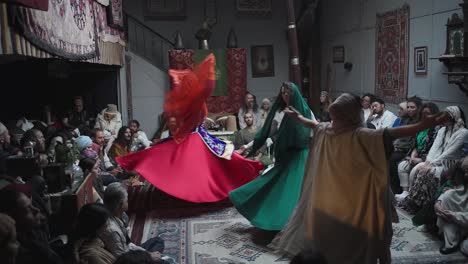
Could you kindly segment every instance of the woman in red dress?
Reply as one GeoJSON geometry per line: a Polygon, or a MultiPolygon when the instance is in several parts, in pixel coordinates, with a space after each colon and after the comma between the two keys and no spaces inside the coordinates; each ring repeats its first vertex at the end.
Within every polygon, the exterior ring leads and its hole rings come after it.
{"type": "Polygon", "coordinates": [[[125,169],[136,171],[142,176],[159,189],[175,197],[192,202],[215,202],[227,198],[229,192],[249,182],[258,176],[263,167],[260,162],[249,160],[234,152],[233,144],[222,141],[208,133],[202,124],[207,114],[206,100],[211,94],[215,86],[215,58],[211,53],[206,59],[192,70],[169,70],[173,85],[173,89],[167,94],[164,109],[167,118],[174,117],[177,123],[177,129],[172,129],[172,137],[167,140],[148,149],[133,153],[123,157],[117,158],[117,162],[125,169]]]}

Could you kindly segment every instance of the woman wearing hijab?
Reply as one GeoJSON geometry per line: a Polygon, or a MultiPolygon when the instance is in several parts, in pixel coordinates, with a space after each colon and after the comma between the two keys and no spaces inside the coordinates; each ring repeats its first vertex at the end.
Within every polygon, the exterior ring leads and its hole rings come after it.
{"type": "Polygon", "coordinates": [[[332,123],[320,123],[306,118],[292,108],[285,110],[287,115],[313,129],[314,136],[308,161],[300,200],[285,229],[276,237],[271,246],[284,253],[295,255],[307,246],[315,246],[323,254],[328,263],[378,263],[390,263],[391,222],[390,201],[387,173],[387,158],[393,139],[409,136],[443,121],[444,117],[429,116],[417,124],[402,127],[374,130],[363,128],[363,114],[359,97],[344,93],[329,106],[332,123]]]}
{"type": "Polygon", "coordinates": [[[439,129],[435,140],[426,158],[425,162],[421,162],[412,169],[409,177],[413,180],[408,195],[403,202],[403,206],[411,212],[416,212],[425,207],[432,204],[435,195],[440,183],[441,175],[449,170],[455,164],[457,160],[463,157],[463,146],[465,141],[468,140],[468,131],[465,126],[464,114],[458,106],[448,106],[445,110],[449,115],[449,120],[439,129]]]}
{"type": "Polygon", "coordinates": [[[272,126],[274,119],[280,124],[276,136],[274,151],[275,162],[274,167],[261,176],[245,185],[229,193],[232,202],[239,212],[250,221],[252,225],[264,230],[279,231],[284,227],[299,198],[306,159],[309,151],[308,146],[310,139],[310,129],[285,116],[282,111],[289,106],[296,108],[300,113],[308,118],[313,118],[311,111],[301,95],[296,85],[291,82],[284,82],[280,88],[280,92],[270,111],[262,129],[256,134],[251,152],[256,153],[258,149],[262,147],[271,133],[272,126]],[[282,120],[279,116],[284,116],[282,120]]]}
{"type": "Polygon", "coordinates": [[[260,110],[260,127],[256,128],[259,129],[263,126],[268,115],[270,111],[271,105],[271,103],[269,99],[268,98],[264,98],[262,101],[262,104],[260,110]]]}

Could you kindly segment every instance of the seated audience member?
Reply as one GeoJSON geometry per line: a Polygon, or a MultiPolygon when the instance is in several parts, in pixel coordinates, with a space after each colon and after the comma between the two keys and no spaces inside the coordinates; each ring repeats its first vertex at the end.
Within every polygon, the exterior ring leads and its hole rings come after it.
{"type": "Polygon", "coordinates": [[[8,130],[0,121],[0,175],[6,172],[6,159],[13,156],[21,156],[22,152],[18,149],[12,147],[10,143],[11,143],[11,138],[8,130]]]}
{"type": "Polygon", "coordinates": [[[81,133],[83,133],[87,127],[88,129],[89,127],[89,121],[90,117],[87,112],[84,108],[84,104],[83,99],[81,96],[75,96],[73,100],[74,106],[73,104],[73,109],[68,116],[67,121],[68,122],[64,125],[68,128],[73,129],[71,130],[78,128],[81,133]]]}
{"type": "Polygon", "coordinates": [[[268,154],[267,147],[271,146],[271,139],[267,141],[267,146],[263,147],[258,152],[253,154],[254,155],[249,155],[249,151],[252,146],[251,142],[253,142],[255,136],[257,131],[256,127],[253,126],[254,122],[252,113],[244,113],[244,121],[247,125],[245,128],[238,131],[235,136],[234,143],[235,148],[237,152],[245,157],[252,156],[254,160],[257,160],[261,162],[266,166],[267,166],[273,162],[264,154],[268,154]]]}
{"type": "Polygon", "coordinates": [[[264,98],[262,101],[262,104],[260,110],[260,127],[256,129],[259,129],[264,126],[263,125],[266,119],[271,108],[271,102],[268,98],[264,98]]]}
{"type": "Polygon", "coordinates": [[[246,125],[243,118],[245,113],[249,112],[253,114],[254,118],[254,126],[258,128],[261,127],[261,123],[260,114],[258,107],[258,106],[255,95],[249,92],[245,95],[244,101],[238,113],[238,118],[240,130],[246,127],[246,125]]]}
{"type": "Polygon", "coordinates": [[[101,171],[109,171],[110,175],[116,176],[117,174],[123,172],[118,167],[114,167],[114,166],[111,162],[106,151],[106,139],[104,135],[104,131],[102,129],[96,128],[91,130],[90,136],[93,142],[92,146],[92,149],[98,153],[98,157],[100,161],[100,165],[101,171]]]}
{"type": "Polygon", "coordinates": [[[112,264],[115,260],[113,254],[106,249],[103,242],[99,237],[99,233],[107,227],[109,221],[110,215],[109,211],[102,204],[90,203],[92,204],[87,204],[82,207],[79,212],[77,222],[74,233],[73,242],[73,255],[75,263],[84,264],[90,263],[95,264],[112,264]]]}
{"type": "Polygon", "coordinates": [[[106,189],[104,195],[104,204],[111,214],[108,225],[105,230],[102,230],[100,236],[104,243],[106,248],[116,257],[118,257],[124,253],[134,250],[148,250],[154,259],[159,259],[164,249],[164,241],[157,237],[151,238],[140,246],[138,246],[131,242],[127,228],[127,224],[122,218],[125,212],[128,208],[128,194],[126,188],[120,183],[111,183],[106,189]]]}
{"type": "Polygon", "coordinates": [[[458,251],[459,248],[463,253],[468,254],[468,241],[467,237],[468,233],[468,193],[467,189],[468,185],[468,158],[465,158],[456,164],[452,178],[454,187],[447,190],[438,197],[434,206],[435,213],[437,217],[437,225],[444,238],[444,243],[440,250],[441,254],[449,254],[458,251]]]}
{"type": "MultiPolygon", "coordinates": [[[[24,149],[28,147],[32,147],[32,155],[33,154],[41,154],[45,153],[45,149],[46,147],[45,142],[45,138],[43,134],[40,130],[36,129],[32,129],[28,130],[23,136],[20,143],[23,149],[23,152],[25,152],[24,149]]],[[[31,154],[31,153],[24,153],[27,154],[31,154]]]]}
{"type": "Polygon", "coordinates": [[[45,138],[43,134],[40,130],[34,128],[27,131],[23,136],[21,140],[21,147],[23,154],[24,152],[24,157],[29,158],[36,157],[40,167],[44,167],[48,165],[48,157],[46,151],[45,138]]]}
{"type": "Polygon", "coordinates": [[[49,219],[51,215],[50,197],[47,192],[47,185],[46,181],[42,176],[38,175],[33,175],[27,183],[31,186],[31,197],[32,205],[40,210],[41,215],[44,217],[42,228],[48,235],[50,230],[49,225],[49,219]]]}
{"type": "Polygon", "coordinates": [[[324,256],[317,251],[317,250],[313,248],[309,248],[309,249],[302,250],[302,251],[291,259],[290,264],[326,264],[327,262],[324,256]]]}
{"type": "Polygon", "coordinates": [[[392,127],[397,127],[402,125],[402,120],[407,114],[407,101],[406,101],[399,103],[399,110],[397,116],[397,118],[394,123],[392,127]]]}
{"type": "Polygon", "coordinates": [[[376,129],[391,128],[393,125],[397,117],[391,112],[385,109],[385,102],[380,98],[374,97],[372,100],[371,104],[372,110],[372,116],[367,119],[367,123],[373,125],[369,127],[371,127],[376,129]]]}
{"type": "Polygon", "coordinates": [[[28,119],[25,114],[17,121],[16,126],[16,127],[20,128],[23,132],[25,132],[33,128],[34,126],[34,124],[30,121],[28,119]]]}
{"type": "Polygon", "coordinates": [[[155,260],[152,256],[151,254],[146,251],[138,250],[133,250],[120,255],[114,264],[157,264],[164,263],[164,261],[160,260],[155,260]]]}
{"type": "Polygon", "coordinates": [[[132,137],[130,128],[126,126],[122,126],[119,130],[117,137],[113,142],[108,154],[109,157],[114,166],[118,166],[115,160],[116,157],[128,155],[130,152],[132,137]]]}
{"type": "MultiPolygon", "coordinates": [[[[94,201],[98,200],[103,197],[104,193],[104,185],[105,187],[104,181],[99,168],[99,160],[94,159],[90,158],[83,158],[82,160],[81,158],[79,165],[83,171],[84,177],[88,177],[89,176],[93,177],[93,186],[97,193],[98,193],[99,197],[94,197],[98,199],[93,199],[94,201]]],[[[113,182],[118,182],[118,179],[110,175],[108,176],[113,180],[108,182],[107,185],[113,182]]]]}
{"type": "Polygon", "coordinates": [[[129,127],[132,135],[131,152],[134,152],[140,150],[145,149],[150,147],[152,142],[148,140],[147,136],[145,132],[140,130],[140,124],[137,120],[133,120],[129,122],[129,127]]]}
{"type": "MultiPolygon", "coordinates": [[[[413,167],[420,163],[425,161],[431,147],[437,135],[437,133],[440,127],[438,126],[433,128],[427,129],[418,133],[412,143],[411,149],[408,156],[404,160],[399,163],[398,168],[398,175],[401,188],[403,192],[394,196],[399,203],[408,195],[409,186],[411,186],[413,179],[410,178],[410,173],[413,167]]],[[[431,102],[424,104],[421,108],[421,116],[425,116],[437,114],[439,111],[438,106],[431,102]]]]}
{"type": "Polygon", "coordinates": [[[155,143],[158,143],[164,140],[165,139],[172,137],[172,136],[177,130],[178,124],[177,126],[177,121],[175,117],[168,117],[165,126],[166,127],[162,132],[159,140],[156,140],[155,143]]]}
{"type": "MultiPolygon", "coordinates": [[[[390,156],[388,163],[389,171],[389,175],[391,187],[393,193],[401,193],[402,191],[400,185],[398,173],[398,164],[406,157],[412,146],[414,141],[414,137],[407,137],[394,140],[393,144],[394,150],[390,156]]],[[[405,113],[401,115],[398,126],[404,126],[413,124],[417,123],[420,119],[420,109],[422,104],[422,100],[418,97],[413,96],[406,101],[402,107],[406,107],[404,112],[405,113]]]]}
{"type": "Polygon", "coordinates": [[[404,200],[402,205],[410,212],[415,212],[429,205],[433,202],[434,196],[439,186],[441,175],[450,169],[463,155],[463,145],[468,137],[468,131],[465,127],[464,114],[458,106],[449,106],[444,111],[448,113],[450,118],[438,132],[435,140],[426,158],[426,161],[418,164],[410,171],[410,179],[414,179],[410,187],[408,196],[404,200]]]}
{"type": "Polygon", "coordinates": [[[103,130],[105,134],[107,133],[113,136],[117,136],[119,130],[122,126],[121,114],[117,111],[117,106],[113,104],[108,104],[106,108],[101,111],[102,112],[97,115],[96,121],[95,128],[99,128],[103,130]]]}
{"type": "Polygon", "coordinates": [[[364,115],[364,121],[365,123],[368,119],[368,118],[372,116],[372,110],[371,103],[375,96],[373,94],[367,93],[363,95],[361,99],[361,103],[364,115]]]}
{"type": "MultiPolygon", "coordinates": [[[[257,129],[254,125],[254,120],[253,114],[248,112],[244,114],[243,118],[246,125],[246,127],[240,130],[236,133],[234,143],[235,149],[239,149],[243,145],[247,144],[253,140],[257,131],[257,129]]],[[[249,153],[245,152],[244,152],[245,156],[249,153]]]]}
{"type": "Polygon", "coordinates": [[[41,214],[39,209],[32,205],[31,199],[26,195],[24,193],[12,190],[2,190],[0,193],[0,213],[5,213],[14,219],[16,223],[16,228],[17,238],[20,244],[19,251],[17,256],[16,263],[20,264],[39,263],[51,263],[49,264],[63,263],[62,259],[49,246],[48,236],[41,227],[43,223],[44,216],[41,214]]]}
{"type": "Polygon", "coordinates": [[[5,264],[16,264],[16,258],[19,248],[19,244],[16,238],[16,232],[15,221],[9,216],[0,212],[0,260],[5,264]]]}
{"type": "Polygon", "coordinates": [[[322,91],[320,97],[320,109],[319,114],[317,117],[317,121],[322,122],[329,122],[331,121],[328,109],[330,105],[332,102],[330,98],[329,93],[326,91],[322,91]]]}
{"type": "Polygon", "coordinates": [[[92,147],[92,143],[93,145],[92,139],[88,136],[80,136],[76,138],[75,142],[80,153],[82,157],[86,156],[86,157],[95,159],[98,158],[98,154],[92,147]]]}

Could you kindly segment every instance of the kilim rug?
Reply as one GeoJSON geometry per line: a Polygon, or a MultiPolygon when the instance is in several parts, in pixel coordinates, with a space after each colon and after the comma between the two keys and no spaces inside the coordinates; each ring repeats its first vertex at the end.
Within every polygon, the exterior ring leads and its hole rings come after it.
{"type": "MultiPolygon", "coordinates": [[[[143,242],[152,237],[158,236],[165,240],[166,248],[164,254],[168,256],[170,263],[192,264],[245,263],[288,263],[288,259],[272,253],[270,249],[256,244],[252,242],[252,227],[247,220],[240,215],[234,208],[212,209],[193,207],[189,208],[165,209],[149,212],[145,215],[132,216],[132,240],[136,242],[143,242]]],[[[391,245],[392,263],[403,264],[455,263],[457,264],[468,263],[468,259],[458,252],[450,255],[442,255],[438,252],[442,242],[429,234],[419,231],[412,225],[410,216],[399,209],[400,223],[393,225],[394,237],[391,245]]]]}
{"type": "Polygon", "coordinates": [[[402,8],[377,15],[376,30],[376,83],[375,94],[381,97],[387,103],[397,104],[406,99],[408,86],[409,50],[409,6],[405,4],[402,8]]]}
{"type": "Polygon", "coordinates": [[[411,218],[412,216],[402,210],[398,209],[398,211],[400,222],[396,224],[393,224],[393,237],[391,247],[392,259],[392,263],[401,264],[408,264],[413,263],[418,264],[441,263],[458,263],[456,264],[468,263],[468,259],[460,252],[448,255],[443,255],[439,253],[439,249],[442,245],[442,241],[426,232],[419,231],[412,223],[411,218]]]}
{"type": "Polygon", "coordinates": [[[48,11],[42,11],[21,7],[11,7],[11,14],[14,18],[13,27],[30,42],[41,49],[55,55],[74,60],[83,60],[93,58],[97,56],[97,43],[95,26],[92,6],[93,0],[49,0],[49,6],[48,11]]]}

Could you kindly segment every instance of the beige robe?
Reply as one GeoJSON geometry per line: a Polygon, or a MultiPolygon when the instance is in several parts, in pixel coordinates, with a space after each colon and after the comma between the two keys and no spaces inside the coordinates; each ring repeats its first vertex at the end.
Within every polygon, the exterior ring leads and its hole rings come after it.
{"type": "Polygon", "coordinates": [[[388,190],[387,164],[385,154],[383,130],[371,130],[363,128],[332,135],[327,128],[330,123],[322,123],[314,131],[314,140],[312,144],[306,169],[301,197],[297,206],[285,229],[277,236],[271,245],[278,251],[295,255],[307,247],[314,246],[324,255],[328,263],[332,264],[353,263],[376,263],[380,257],[380,263],[390,263],[391,226],[390,205],[388,190]]]}

